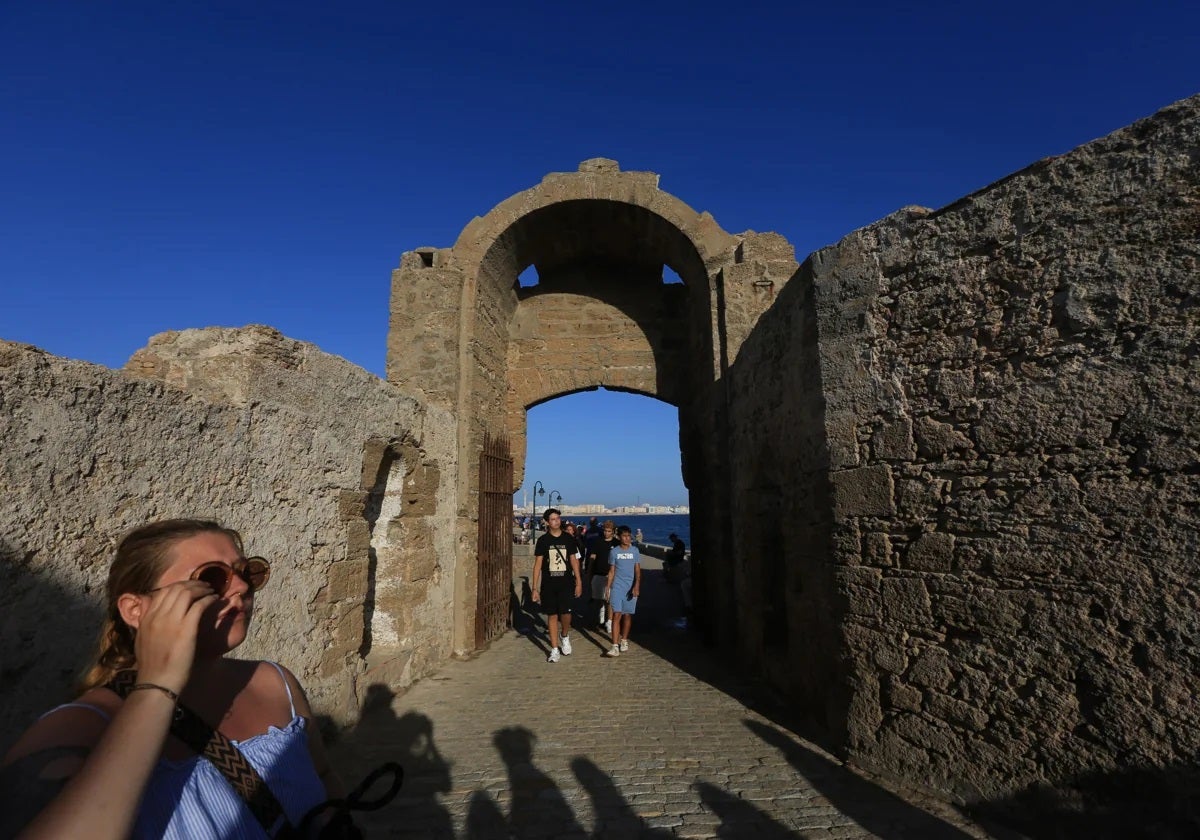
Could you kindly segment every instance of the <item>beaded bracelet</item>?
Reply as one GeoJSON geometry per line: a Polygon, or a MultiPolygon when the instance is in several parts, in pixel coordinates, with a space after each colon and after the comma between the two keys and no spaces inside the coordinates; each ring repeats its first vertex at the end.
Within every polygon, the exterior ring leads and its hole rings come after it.
{"type": "Polygon", "coordinates": [[[179,699],[179,695],[175,692],[163,686],[157,684],[146,682],[142,682],[133,685],[129,690],[130,692],[145,689],[152,689],[160,691],[166,694],[173,702],[177,703],[179,699]]]}

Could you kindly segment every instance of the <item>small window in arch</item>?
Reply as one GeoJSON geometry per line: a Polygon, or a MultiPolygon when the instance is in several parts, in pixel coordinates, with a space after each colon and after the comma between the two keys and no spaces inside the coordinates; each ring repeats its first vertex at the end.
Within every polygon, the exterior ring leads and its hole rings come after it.
{"type": "Polygon", "coordinates": [[[535,286],[539,283],[539,275],[537,271],[536,266],[531,264],[518,275],[517,280],[517,284],[518,288],[527,288],[535,286]]]}
{"type": "Polygon", "coordinates": [[[663,284],[683,284],[683,281],[677,273],[669,266],[664,264],[663,267],[663,284]]]}

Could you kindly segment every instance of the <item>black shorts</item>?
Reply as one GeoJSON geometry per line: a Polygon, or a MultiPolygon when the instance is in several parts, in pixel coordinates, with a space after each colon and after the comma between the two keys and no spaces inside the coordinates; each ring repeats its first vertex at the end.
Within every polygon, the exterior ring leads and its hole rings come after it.
{"type": "Polygon", "coordinates": [[[540,605],[543,615],[563,615],[572,612],[574,597],[574,576],[565,576],[561,579],[555,578],[543,581],[540,590],[540,605]]]}

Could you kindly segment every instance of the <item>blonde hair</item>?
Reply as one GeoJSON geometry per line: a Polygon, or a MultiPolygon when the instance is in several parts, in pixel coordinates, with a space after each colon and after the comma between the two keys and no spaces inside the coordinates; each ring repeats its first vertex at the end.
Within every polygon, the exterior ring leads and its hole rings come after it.
{"type": "Polygon", "coordinates": [[[202,533],[217,532],[229,536],[241,553],[243,540],[238,532],[212,521],[196,519],[171,519],[153,522],[140,526],[127,533],[119,543],[109,572],[106,589],[105,618],[99,636],[96,656],[79,681],[77,688],[80,693],[109,682],[119,671],[136,667],[134,641],[136,632],[124,622],[118,609],[118,600],[123,594],[149,592],[171,561],[171,550],[177,542],[202,533]]]}

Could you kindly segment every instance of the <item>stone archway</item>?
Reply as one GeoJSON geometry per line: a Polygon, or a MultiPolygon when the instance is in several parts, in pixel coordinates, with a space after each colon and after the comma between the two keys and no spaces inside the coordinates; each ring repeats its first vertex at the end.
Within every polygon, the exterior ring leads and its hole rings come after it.
{"type": "MultiPolygon", "coordinates": [[[[456,413],[460,479],[455,500],[457,512],[456,649],[472,647],[476,587],[475,524],[478,508],[478,454],[486,434],[505,434],[513,445],[515,491],[523,479],[527,408],[558,396],[600,387],[646,394],[679,407],[684,482],[695,495],[696,476],[720,474],[724,398],[716,386],[752,326],[796,268],[790,246],[773,234],[730,235],[711,218],[658,188],[658,176],[651,172],[622,172],[614,160],[586,160],[575,173],[550,173],[537,186],[511,197],[466,226],[451,249],[420,248],[404,254],[393,278],[387,370],[390,382],[456,413]],[[540,279],[535,287],[521,287],[517,276],[534,265],[540,279]],[[683,283],[664,283],[664,265],[683,283]]],[[[724,490],[706,485],[705,498],[720,507],[724,490]]],[[[721,535],[710,534],[705,542],[718,547],[721,535]]]]}

